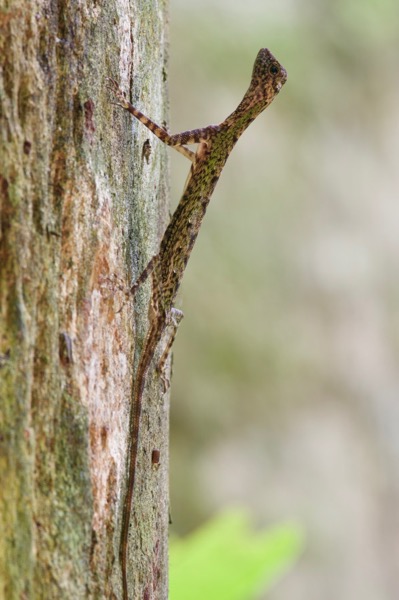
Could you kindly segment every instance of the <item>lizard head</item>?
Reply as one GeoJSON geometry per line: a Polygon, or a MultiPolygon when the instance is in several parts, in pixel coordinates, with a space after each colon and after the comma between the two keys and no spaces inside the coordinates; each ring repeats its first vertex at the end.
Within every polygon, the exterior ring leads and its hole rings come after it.
{"type": "Polygon", "coordinates": [[[278,62],[268,49],[264,48],[259,51],[254,64],[250,88],[258,100],[263,100],[266,107],[273,99],[283,86],[287,79],[287,72],[278,62]]]}

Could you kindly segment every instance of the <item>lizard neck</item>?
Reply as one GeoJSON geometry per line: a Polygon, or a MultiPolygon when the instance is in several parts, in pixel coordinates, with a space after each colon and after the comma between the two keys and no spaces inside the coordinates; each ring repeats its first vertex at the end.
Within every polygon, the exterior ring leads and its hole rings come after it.
{"type": "Polygon", "coordinates": [[[270,84],[267,88],[263,88],[253,81],[248,89],[239,105],[223,122],[221,126],[233,130],[234,134],[237,139],[257,116],[271,103],[279,91],[280,87],[274,87],[270,84]]]}
{"type": "Polygon", "coordinates": [[[221,123],[221,127],[230,129],[237,139],[260,113],[265,109],[267,105],[260,101],[257,102],[253,94],[249,94],[250,90],[249,90],[236,109],[221,123]]]}

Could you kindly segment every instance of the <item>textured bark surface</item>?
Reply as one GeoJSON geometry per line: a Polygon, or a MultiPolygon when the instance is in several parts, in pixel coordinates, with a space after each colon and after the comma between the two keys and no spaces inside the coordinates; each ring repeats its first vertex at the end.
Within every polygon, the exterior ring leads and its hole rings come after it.
{"type": "MultiPolygon", "coordinates": [[[[164,122],[166,6],[164,0],[144,0],[97,3],[68,1],[48,2],[16,0],[10,3],[0,1],[0,96],[1,118],[0,159],[0,527],[0,598],[120,598],[119,560],[120,510],[125,481],[127,431],[135,353],[140,349],[146,325],[148,288],[141,289],[135,304],[136,324],[131,301],[118,313],[125,298],[107,278],[117,274],[123,287],[136,277],[156,249],[167,220],[167,167],[165,151],[151,138],[152,152],[143,156],[143,146],[151,135],[111,103],[104,78],[111,76],[119,80],[125,90],[132,89],[132,100],[155,120],[164,122]]],[[[143,406],[143,422],[129,551],[132,598],[167,598],[167,540],[168,517],[167,466],[168,401],[155,377],[143,406]],[[151,451],[160,449],[160,465],[151,466],[151,451]]]]}

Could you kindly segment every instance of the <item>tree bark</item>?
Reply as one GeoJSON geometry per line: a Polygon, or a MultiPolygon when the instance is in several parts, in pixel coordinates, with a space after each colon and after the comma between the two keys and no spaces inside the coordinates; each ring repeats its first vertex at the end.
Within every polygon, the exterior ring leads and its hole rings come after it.
{"type": "MultiPolygon", "coordinates": [[[[121,598],[119,551],[121,509],[125,487],[127,436],[134,368],[146,329],[149,286],[140,291],[134,304],[118,290],[128,287],[156,251],[168,217],[167,159],[165,151],[142,126],[111,104],[105,77],[115,77],[131,93],[132,101],[156,121],[165,121],[167,0],[145,0],[110,2],[0,0],[0,89],[1,127],[0,150],[0,537],[0,599],[121,598]]],[[[167,598],[168,463],[168,397],[155,377],[144,400],[129,555],[131,598],[167,598]],[[160,451],[159,465],[151,464],[152,451],[160,451]]]]}

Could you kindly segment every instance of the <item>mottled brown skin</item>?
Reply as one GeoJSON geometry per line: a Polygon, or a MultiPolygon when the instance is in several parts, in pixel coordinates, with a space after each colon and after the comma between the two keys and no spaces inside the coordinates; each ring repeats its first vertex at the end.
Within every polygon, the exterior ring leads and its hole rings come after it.
{"type": "Polygon", "coordinates": [[[169,325],[173,325],[173,332],[161,359],[163,365],[173,342],[178,322],[182,316],[173,306],[183,275],[213,191],[228,157],[238,139],[248,126],[273,100],[287,79],[286,71],[267,49],[260,49],[254,65],[250,86],[237,109],[220,124],[172,135],[146,117],[128,102],[115,82],[111,80],[112,89],[122,107],[138,119],[161,140],[183,154],[192,161],[191,171],[182,197],[162,239],[159,252],[151,261],[131,289],[133,294],[148,276],[152,276],[152,294],[149,312],[149,327],[139,363],[133,390],[133,404],[130,417],[127,489],[123,507],[120,552],[124,600],[128,600],[127,567],[128,537],[138,449],[142,399],[148,372],[158,345],[169,325]],[[199,144],[195,153],[184,146],[193,143],[199,144]]]}

